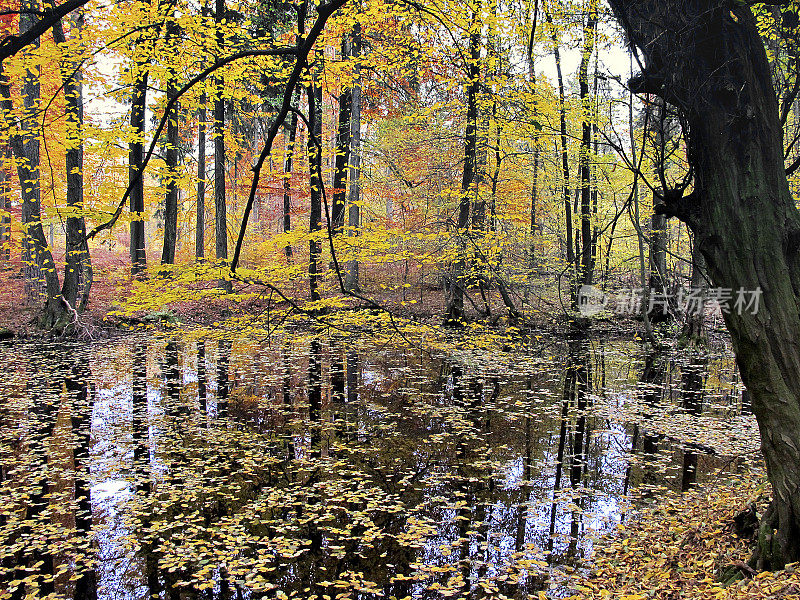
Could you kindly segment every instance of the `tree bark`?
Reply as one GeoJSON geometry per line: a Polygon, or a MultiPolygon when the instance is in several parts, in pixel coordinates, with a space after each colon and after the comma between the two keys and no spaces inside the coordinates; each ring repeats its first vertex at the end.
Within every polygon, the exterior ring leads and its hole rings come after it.
{"type": "MultiPolygon", "coordinates": [[[[162,265],[175,263],[175,258],[177,238],[178,202],[179,191],[177,182],[179,157],[178,152],[179,141],[178,134],[178,122],[180,111],[180,106],[177,102],[173,107],[167,123],[167,130],[165,160],[166,172],[166,190],[164,204],[164,236],[161,261],[162,265]]],[[[178,91],[177,74],[171,65],[168,69],[167,94],[167,101],[174,99],[178,91]]],[[[169,15],[166,34],[167,48],[178,35],[178,28],[174,15],[169,15]]]]}
{"type": "Polygon", "coordinates": [[[10,147],[7,147],[2,150],[2,166],[0,166],[0,260],[9,261],[11,254],[11,234],[10,202],[9,198],[10,188],[9,184],[10,180],[10,175],[8,171],[11,157],[10,147]]]}
{"type": "Polygon", "coordinates": [[[480,5],[473,7],[469,36],[469,55],[467,65],[467,109],[465,129],[464,158],[456,235],[458,257],[450,267],[446,283],[446,303],[444,325],[459,326],[464,320],[464,278],[466,267],[466,238],[470,217],[471,199],[475,192],[477,159],[479,106],[478,102],[480,79],[480,56],[481,46],[480,5]]]}
{"type": "MultiPolygon", "coordinates": [[[[226,155],[224,136],[225,116],[225,111],[223,94],[224,80],[222,76],[217,76],[215,80],[214,125],[214,187],[215,209],[215,241],[216,259],[223,266],[227,264],[228,255],[227,230],[226,181],[225,169],[226,155]]],[[[221,26],[226,10],[225,0],[216,0],[215,13],[217,50],[221,53],[224,43],[224,37],[221,26]]],[[[232,291],[231,281],[227,279],[220,279],[217,286],[228,292],[232,291]]]]}
{"type": "Polygon", "coordinates": [[[195,256],[198,261],[203,259],[205,254],[205,205],[206,183],[206,124],[207,114],[206,105],[207,99],[204,91],[200,98],[200,108],[198,114],[198,157],[196,217],[195,256]]]}
{"type": "MultiPolygon", "coordinates": [[[[283,189],[283,232],[288,234],[291,230],[291,177],[293,170],[293,163],[298,122],[298,115],[293,111],[290,121],[285,148],[283,189]]],[[[284,251],[288,261],[292,258],[292,248],[290,244],[287,244],[284,251]]],[[[299,92],[296,96],[295,107],[299,102],[299,92]]]]}
{"type": "MultiPolygon", "coordinates": [[[[351,50],[352,56],[356,58],[355,71],[355,81],[352,89],[351,124],[351,140],[350,161],[348,177],[349,181],[348,204],[348,236],[357,236],[359,231],[361,218],[360,207],[361,198],[360,189],[361,155],[361,82],[360,67],[358,62],[361,52],[361,31],[360,24],[355,24],[353,31],[352,46],[351,50]]],[[[349,291],[356,291],[360,289],[359,278],[359,262],[353,258],[346,264],[345,289],[349,291]]]]}
{"type": "MultiPolygon", "coordinates": [[[[26,268],[26,287],[32,294],[40,290],[40,280],[44,279],[44,309],[40,317],[40,325],[45,328],[52,328],[65,312],[60,297],[60,284],[50,248],[47,243],[41,221],[40,186],[40,162],[38,128],[38,106],[40,95],[39,66],[26,70],[22,85],[22,94],[24,98],[24,115],[19,125],[20,134],[11,136],[11,144],[18,162],[17,170],[21,188],[23,235],[23,259],[27,261],[30,268],[26,268]]],[[[22,35],[39,21],[35,14],[39,7],[35,0],[26,0],[21,3],[20,30],[22,35]]],[[[12,108],[8,82],[0,69],[0,89],[4,112],[9,116],[12,108]]],[[[32,45],[38,48],[38,41],[32,45]]]]}
{"type": "Polygon", "coordinates": [[[307,88],[309,127],[307,145],[310,175],[310,199],[309,226],[311,237],[309,244],[309,283],[310,297],[312,301],[318,301],[321,297],[319,291],[319,266],[322,248],[321,241],[315,234],[321,230],[322,210],[322,187],[323,183],[321,166],[322,158],[322,90],[319,78],[320,74],[317,70],[312,76],[312,80],[307,88]]]}
{"type": "MultiPolygon", "coordinates": [[[[351,134],[352,93],[351,88],[345,88],[341,91],[338,101],[338,125],[336,139],[335,158],[332,199],[332,224],[334,233],[340,233],[344,226],[345,207],[347,178],[347,166],[349,161],[351,134]]],[[[345,35],[341,50],[342,58],[346,59],[350,52],[350,44],[345,35]]]]}
{"type": "Polygon", "coordinates": [[[582,109],[581,126],[582,133],[580,149],[581,203],[581,284],[588,285],[593,284],[594,266],[594,238],[592,230],[592,167],[591,163],[592,141],[593,103],[589,93],[589,63],[594,50],[597,21],[597,0],[592,0],[583,30],[584,38],[581,61],[579,69],[579,90],[582,109]]]}
{"type": "MultiPolygon", "coordinates": [[[[83,311],[87,306],[92,280],[92,270],[86,234],[85,220],[82,213],[79,217],[76,213],[83,211],[84,205],[83,172],[83,145],[82,136],[83,118],[82,71],[78,63],[62,58],[60,68],[64,89],[66,121],[68,132],[66,138],[67,147],[65,159],[67,204],[72,210],[66,221],[65,273],[61,293],[64,300],[74,309],[83,311]]],[[[66,43],[62,23],[58,22],[53,28],[54,41],[61,45],[66,43]]],[[[77,13],[71,32],[70,37],[80,36],[83,23],[83,14],[77,13]]]]}
{"type": "Polygon", "coordinates": [[[129,206],[132,218],[130,225],[130,247],[131,269],[132,275],[140,277],[144,275],[146,267],[144,208],[144,181],[143,174],[136,179],[142,168],[144,149],[144,144],[146,109],[146,97],[148,81],[147,59],[136,61],[135,68],[137,72],[132,91],[130,123],[134,138],[129,144],[129,183],[132,187],[130,194],[129,206]]]}
{"type": "Polygon", "coordinates": [[[611,5],[633,44],[641,50],[646,70],[630,82],[635,92],[655,93],[677,107],[688,125],[687,154],[695,176],[693,193],[684,197],[667,193],[660,211],[683,219],[693,231],[714,285],[732,290],[762,291],[758,311],[732,309],[722,314],[729,329],[742,379],[752,396],[753,410],[759,425],[763,452],[774,494],[770,510],[764,515],[754,565],[774,570],[800,558],[800,378],[800,296],[800,215],[790,194],[783,160],[782,133],[776,95],[771,83],[765,50],[749,6],[713,0],[661,1],[611,0],[611,5]]]}
{"type": "Polygon", "coordinates": [[[569,285],[572,308],[577,308],[577,296],[575,286],[574,274],[576,263],[573,236],[572,209],[569,186],[570,180],[569,159],[567,143],[568,136],[566,120],[565,90],[562,69],[562,65],[559,42],[556,31],[553,27],[552,15],[546,10],[546,19],[551,28],[551,37],[553,45],[557,76],[559,96],[559,110],[560,130],[559,135],[562,177],[562,194],[565,213],[566,237],[566,247],[567,271],[569,275],[569,285]]]}

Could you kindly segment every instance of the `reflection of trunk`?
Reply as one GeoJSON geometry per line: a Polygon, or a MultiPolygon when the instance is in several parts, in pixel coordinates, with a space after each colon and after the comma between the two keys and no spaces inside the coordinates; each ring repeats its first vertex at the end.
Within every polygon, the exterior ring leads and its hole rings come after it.
{"type": "MultiPolygon", "coordinates": [[[[74,442],[73,453],[73,465],[75,476],[74,496],[76,504],[75,523],[76,532],[81,540],[85,540],[88,548],[92,545],[90,538],[92,530],[92,508],[90,495],[89,474],[90,426],[94,393],[91,382],[91,373],[88,367],[80,361],[76,361],[67,373],[65,381],[71,402],[71,425],[74,442]]],[[[78,573],[73,596],[73,600],[96,600],[97,596],[96,569],[88,568],[78,573]]]]}
{"type": "MultiPolygon", "coordinates": [[[[648,353],[640,380],[643,402],[654,410],[658,410],[657,405],[662,398],[665,373],[665,357],[658,350],[648,353]]],[[[644,454],[643,467],[643,483],[647,485],[655,484],[657,477],[655,459],[658,453],[658,446],[659,436],[650,432],[643,427],[642,438],[642,450],[644,454]]],[[[646,423],[652,415],[645,412],[642,417],[646,423]]]]}
{"type": "Polygon", "coordinates": [[[321,346],[318,340],[312,340],[310,350],[308,368],[308,378],[309,386],[308,391],[310,439],[310,453],[313,458],[319,458],[321,454],[321,416],[322,394],[322,369],[321,346]]]}
{"type": "MultiPolygon", "coordinates": [[[[358,62],[361,52],[361,31],[360,24],[356,24],[353,29],[352,48],[352,55],[356,60],[354,68],[355,79],[352,90],[351,105],[351,131],[350,135],[351,145],[350,154],[348,204],[348,236],[358,236],[361,220],[360,206],[361,198],[360,186],[361,164],[361,82],[360,67],[358,62]]],[[[351,259],[346,266],[345,288],[350,291],[359,291],[359,262],[355,259],[351,259]]]]}
{"type": "MultiPolygon", "coordinates": [[[[319,271],[322,248],[321,241],[317,234],[321,230],[322,210],[322,115],[322,88],[319,80],[321,73],[316,70],[307,89],[309,123],[308,140],[307,139],[310,182],[310,195],[309,228],[311,237],[309,243],[309,281],[310,297],[312,301],[318,301],[321,297],[319,291],[319,271]]],[[[318,56],[318,61],[323,57],[318,56]]]]}
{"type": "MultiPolygon", "coordinates": [[[[46,372],[40,370],[42,365],[51,364],[55,357],[49,353],[34,353],[32,367],[37,370],[28,374],[28,396],[33,402],[31,409],[32,425],[30,439],[30,444],[33,460],[34,476],[40,477],[33,487],[33,492],[27,504],[26,522],[46,526],[53,518],[47,514],[50,505],[49,494],[51,490],[49,481],[52,471],[49,456],[49,448],[55,427],[64,381],[56,379],[47,380],[46,372]]],[[[27,560],[26,571],[40,574],[44,579],[40,584],[39,592],[42,596],[55,592],[52,577],[54,573],[54,561],[49,547],[39,542],[33,544],[33,549],[25,552],[27,560]]],[[[23,526],[22,537],[32,536],[34,532],[27,524],[23,526]]]]}
{"type": "Polygon", "coordinates": [[[217,418],[222,419],[227,417],[228,413],[228,400],[230,388],[228,369],[232,344],[231,340],[227,340],[223,339],[218,341],[217,356],[217,390],[216,394],[217,412],[217,418]]]}
{"type": "MultiPolygon", "coordinates": [[[[319,460],[322,455],[322,426],[321,415],[322,393],[322,359],[320,342],[316,338],[310,342],[308,369],[308,394],[309,412],[310,444],[309,456],[312,461],[319,460]]],[[[321,565],[321,558],[323,534],[314,519],[310,519],[308,527],[308,538],[310,542],[310,555],[316,565],[321,565]]],[[[316,492],[312,488],[307,497],[308,507],[314,507],[320,504],[320,498],[316,492]]],[[[314,473],[310,476],[312,481],[320,479],[319,467],[317,463],[314,473]]],[[[309,572],[308,576],[317,582],[321,578],[317,572],[309,572]]],[[[308,571],[316,571],[315,567],[308,571]]]]}
{"type": "Polygon", "coordinates": [[[178,343],[173,339],[168,342],[165,349],[164,360],[162,371],[162,375],[165,383],[166,399],[165,414],[175,417],[181,414],[183,411],[180,405],[181,373],[178,362],[179,354],[178,343]]]}
{"type": "Polygon", "coordinates": [[[570,474],[570,483],[573,488],[579,487],[586,467],[586,455],[589,435],[587,417],[587,406],[592,384],[591,364],[589,358],[588,348],[583,344],[576,344],[574,351],[574,358],[576,378],[575,397],[576,414],[577,414],[573,443],[572,464],[570,474]]]}
{"type": "MultiPolygon", "coordinates": [[[[61,59],[60,68],[64,89],[66,122],[68,130],[65,158],[66,184],[66,197],[68,206],[76,213],[82,213],[84,206],[83,179],[83,149],[82,134],[83,118],[82,71],[78,63],[61,59]]],[[[66,221],[65,272],[61,293],[65,301],[73,308],[82,312],[86,307],[92,282],[92,270],[87,241],[85,239],[85,220],[82,214],[70,214],[66,221]]],[[[84,16],[79,12],[76,16],[70,35],[73,39],[81,34],[84,16]]],[[[61,45],[65,43],[62,24],[60,22],[53,27],[54,40],[61,45]]]]}
{"type": "Polygon", "coordinates": [[[207,385],[206,362],[206,349],[204,340],[198,340],[197,345],[197,368],[198,390],[198,398],[201,420],[201,424],[205,424],[207,413],[207,385]]]}
{"type": "Polygon", "coordinates": [[[287,442],[286,446],[287,454],[287,460],[291,460],[295,458],[295,450],[293,440],[292,422],[294,415],[294,410],[292,392],[292,381],[291,364],[289,354],[289,344],[284,344],[281,348],[281,354],[283,369],[282,385],[283,417],[285,428],[285,434],[287,442]]]}
{"type": "Polygon", "coordinates": [[[143,492],[149,489],[147,461],[149,453],[149,436],[147,386],[147,343],[137,342],[133,345],[132,356],[132,429],[134,469],[136,473],[136,490],[143,492]]]}
{"type": "Polygon", "coordinates": [[[533,376],[528,376],[526,397],[528,402],[524,415],[524,453],[522,457],[522,482],[520,486],[520,501],[517,508],[517,525],[514,550],[518,553],[522,552],[527,537],[528,505],[531,497],[532,487],[531,483],[532,467],[532,418],[534,403],[533,388],[533,376]]]}
{"type": "Polygon", "coordinates": [[[575,399],[577,380],[577,366],[575,361],[576,353],[574,346],[581,341],[569,340],[569,352],[565,369],[561,406],[560,425],[553,486],[553,491],[550,512],[549,535],[547,544],[548,560],[552,564],[556,557],[553,552],[558,508],[559,493],[561,489],[561,480],[565,455],[566,444],[568,435],[569,410],[575,399]]]}
{"type": "MultiPolygon", "coordinates": [[[[704,378],[708,360],[706,355],[692,351],[689,362],[682,368],[682,407],[692,416],[698,416],[702,413],[704,378]]],[[[683,454],[682,482],[681,487],[682,491],[687,491],[691,485],[696,482],[697,472],[697,452],[689,448],[685,448],[683,454]]]]}

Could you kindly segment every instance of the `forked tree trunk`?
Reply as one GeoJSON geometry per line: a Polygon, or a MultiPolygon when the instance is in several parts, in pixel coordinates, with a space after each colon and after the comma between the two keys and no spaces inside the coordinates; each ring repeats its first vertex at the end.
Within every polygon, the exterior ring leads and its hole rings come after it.
{"type": "Polygon", "coordinates": [[[688,125],[687,151],[695,176],[693,194],[680,199],[667,191],[661,212],[681,218],[692,228],[715,287],[731,289],[735,301],[738,290],[763,292],[757,311],[751,307],[722,313],[731,335],[742,380],[750,392],[761,435],[762,449],[774,495],[769,511],[763,516],[754,565],[774,570],[800,558],[800,346],[800,216],[790,193],[785,170],[778,107],[764,47],[749,6],[717,0],[611,0],[611,5],[633,44],[642,50],[646,71],[630,82],[638,93],[655,93],[678,108],[688,125]]]}

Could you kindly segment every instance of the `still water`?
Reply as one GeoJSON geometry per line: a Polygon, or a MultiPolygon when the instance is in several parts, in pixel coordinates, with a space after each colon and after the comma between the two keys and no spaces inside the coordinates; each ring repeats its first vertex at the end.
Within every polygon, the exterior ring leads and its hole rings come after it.
{"type": "Polygon", "coordinates": [[[358,338],[298,337],[271,344],[185,333],[133,336],[82,347],[20,343],[0,347],[1,381],[0,598],[143,599],[150,597],[174,599],[533,597],[542,589],[557,597],[568,589],[567,573],[583,567],[597,538],[615,529],[636,502],[718,477],[734,476],[741,465],[729,457],[751,453],[759,446],[754,422],[742,396],[732,355],[723,348],[708,355],[679,359],[680,354],[646,354],[631,340],[543,339],[510,353],[434,352],[399,346],[377,346],[358,338]]]}

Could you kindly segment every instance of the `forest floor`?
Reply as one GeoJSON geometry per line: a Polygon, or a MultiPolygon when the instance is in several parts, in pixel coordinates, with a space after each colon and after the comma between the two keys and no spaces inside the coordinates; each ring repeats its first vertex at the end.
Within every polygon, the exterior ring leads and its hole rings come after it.
{"type": "MultiPolygon", "coordinates": [[[[245,314],[256,315],[270,308],[278,310],[288,305],[262,288],[235,283],[234,290],[240,293],[240,298],[218,297],[208,293],[215,283],[191,284],[186,291],[202,292],[202,300],[183,299],[179,293],[164,293],[164,303],[120,317],[121,308],[132,295],[133,283],[126,257],[99,247],[92,250],[94,276],[88,309],[80,318],[93,332],[93,337],[108,337],[147,323],[151,325],[156,321],[146,319],[149,314],[172,315],[175,321],[188,326],[205,326],[218,325],[233,316],[245,314]]],[[[382,283],[386,275],[380,268],[367,268],[371,277],[362,294],[374,304],[350,298],[343,303],[348,309],[357,306],[364,308],[384,307],[395,317],[439,328],[443,320],[444,290],[434,285],[417,286],[414,290],[392,289],[382,283]]],[[[26,299],[22,265],[17,251],[0,269],[0,329],[10,330],[18,338],[45,337],[49,334],[37,329],[36,320],[41,304],[26,299]]],[[[551,329],[565,324],[569,319],[552,291],[544,287],[534,293],[522,310],[526,326],[540,329],[551,329]]],[[[491,313],[488,319],[477,313],[486,307],[481,292],[476,289],[468,291],[473,303],[465,302],[466,317],[487,326],[507,324],[507,311],[496,290],[489,291],[488,297],[491,313]]],[[[597,334],[610,330],[620,333],[631,333],[634,329],[631,319],[597,320],[593,329],[597,334]]],[[[169,286],[179,289],[180,285],[165,279],[163,287],[157,284],[156,277],[150,280],[153,298],[169,286]]],[[[308,296],[307,283],[298,284],[285,290],[299,300],[308,296]]],[[[322,282],[332,290],[326,295],[337,296],[338,291],[334,281],[322,282]]],[[[515,302],[522,304],[521,292],[515,302]]]]}
{"type": "Polygon", "coordinates": [[[754,540],[740,538],[734,532],[734,517],[752,502],[761,514],[771,493],[763,471],[755,467],[738,480],[724,479],[710,485],[700,486],[685,494],[669,493],[660,495],[655,503],[638,511],[638,515],[596,545],[593,557],[590,576],[574,574],[573,585],[579,592],[571,600],[602,600],[612,598],[626,600],[674,600],[685,598],[693,600],[800,599],[800,564],[788,565],[783,571],[752,573],[745,564],[752,553],[754,540]],[[719,582],[720,575],[731,567],[739,568],[745,578],[726,587],[719,582]]]}

